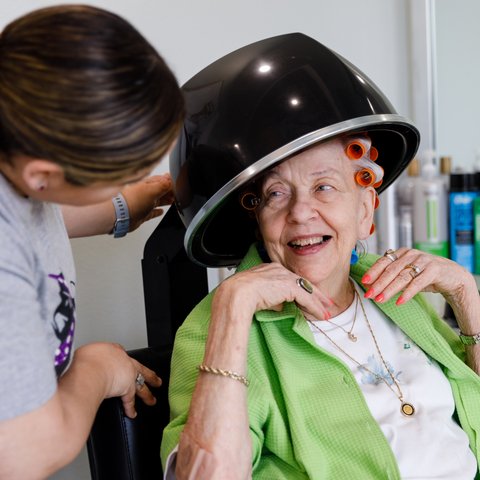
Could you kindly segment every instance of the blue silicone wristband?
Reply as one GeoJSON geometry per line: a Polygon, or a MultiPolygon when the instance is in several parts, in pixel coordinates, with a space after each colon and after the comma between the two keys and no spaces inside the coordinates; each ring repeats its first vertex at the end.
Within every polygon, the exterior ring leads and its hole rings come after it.
{"type": "Polygon", "coordinates": [[[118,195],[112,198],[112,200],[115,210],[116,218],[114,226],[112,231],[114,238],[117,238],[125,236],[129,230],[130,224],[130,218],[129,213],[128,206],[123,196],[120,192],[118,195]]]}

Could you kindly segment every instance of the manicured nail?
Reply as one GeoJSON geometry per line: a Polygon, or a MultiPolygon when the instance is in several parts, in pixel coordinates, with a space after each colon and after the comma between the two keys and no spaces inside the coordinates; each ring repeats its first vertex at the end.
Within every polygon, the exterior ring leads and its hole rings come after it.
{"type": "Polygon", "coordinates": [[[383,302],[384,298],[384,295],[382,294],[380,294],[375,297],[375,301],[380,303],[383,302]]]}
{"type": "Polygon", "coordinates": [[[324,318],[325,320],[329,320],[331,318],[331,314],[327,311],[326,313],[325,311],[324,318]]]}
{"type": "Polygon", "coordinates": [[[370,275],[366,274],[362,277],[361,281],[362,283],[367,284],[371,282],[371,278],[370,275]]]}
{"type": "Polygon", "coordinates": [[[374,290],[371,287],[364,295],[364,297],[370,299],[368,298],[372,298],[375,294],[374,290]]]}
{"type": "Polygon", "coordinates": [[[328,298],[330,306],[334,305],[334,303],[333,299],[329,298],[328,298]]]}
{"type": "Polygon", "coordinates": [[[396,302],[396,305],[400,305],[404,304],[406,300],[405,299],[403,296],[399,296],[396,302]]]}

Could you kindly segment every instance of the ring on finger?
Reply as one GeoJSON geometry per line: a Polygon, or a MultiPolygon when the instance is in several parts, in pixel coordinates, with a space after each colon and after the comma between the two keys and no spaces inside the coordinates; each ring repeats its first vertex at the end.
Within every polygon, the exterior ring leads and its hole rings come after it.
{"type": "Polygon", "coordinates": [[[143,387],[145,383],[145,379],[143,375],[139,372],[137,375],[135,382],[136,389],[139,390],[143,387]]]}
{"type": "Polygon", "coordinates": [[[398,259],[397,255],[396,255],[394,250],[391,249],[387,249],[384,254],[383,256],[387,258],[393,262],[397,260],[398,259]]]}
{"type": "Polygon", "coordinates": [[[313,288],[310,282],[304,278],[303,277],[299,277],[296,281],[297,284],[308,293],[311,294],[313,293],[313,288]]]}
{"type": "Polygon", "coordinates": [[[410,263],[405,266],[404,269],[410,269],[410,271],[409,272],[413,279],[417,277],[422,271],[417,265],[410,263]]]}

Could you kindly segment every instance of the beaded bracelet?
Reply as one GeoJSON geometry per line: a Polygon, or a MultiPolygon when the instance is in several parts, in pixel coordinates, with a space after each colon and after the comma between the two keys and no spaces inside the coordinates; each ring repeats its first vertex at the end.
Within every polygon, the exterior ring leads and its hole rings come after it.
{"type": "Polygon", "coordinates": [[[239,381],[248,387],[249,385],[249,380],[244,376],[232,371],[219,369],[217,368],[207,366],[202,364],[197,367],[198,370],[202,372],[209,373],[217,375],[222,375],[222,376],[231,378],[235,380],[239,381]]]}

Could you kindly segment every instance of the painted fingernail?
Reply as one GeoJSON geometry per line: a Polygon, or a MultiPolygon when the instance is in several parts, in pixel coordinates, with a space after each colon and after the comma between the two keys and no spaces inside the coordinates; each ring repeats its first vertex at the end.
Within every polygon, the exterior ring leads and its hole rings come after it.
{"type": "Polygon", "coordinates": [[[362,277],[361,281],[362,283],[367,284],[371,282],[371,278],[370,275],[366,274],[362,277]]]}
{"type": "Polygon", "coordinates": [[[328,298],[330,306],[334,305],[334,303],[333,299],[329,298],[328,298]]]}
{"type": "Polygon", "coordinates": [[[383,302],[384,298],[384,295],[382,294],[380,294],[375,297],[375,301],[380,303],[383,302]]]}
{"type": "Polygon", "coordinates": [[[331,314],[327,311],[326,313],[325,311],[324,318],[325,320],[329,320],[331,318],[331,314]]]}
{"type": "Polygon", "coordinates": [[[396,305],[400,305],[404,304],[406,300],[405,299],[403,296],[399,296],[396,302],[396,305]]]}
{"type": "Polygon", "coordinates": [[[364,297],[370,299],[368,298],[372,298],[375,294],[374,290],[371,287],[364,295],[364,297]]]}

